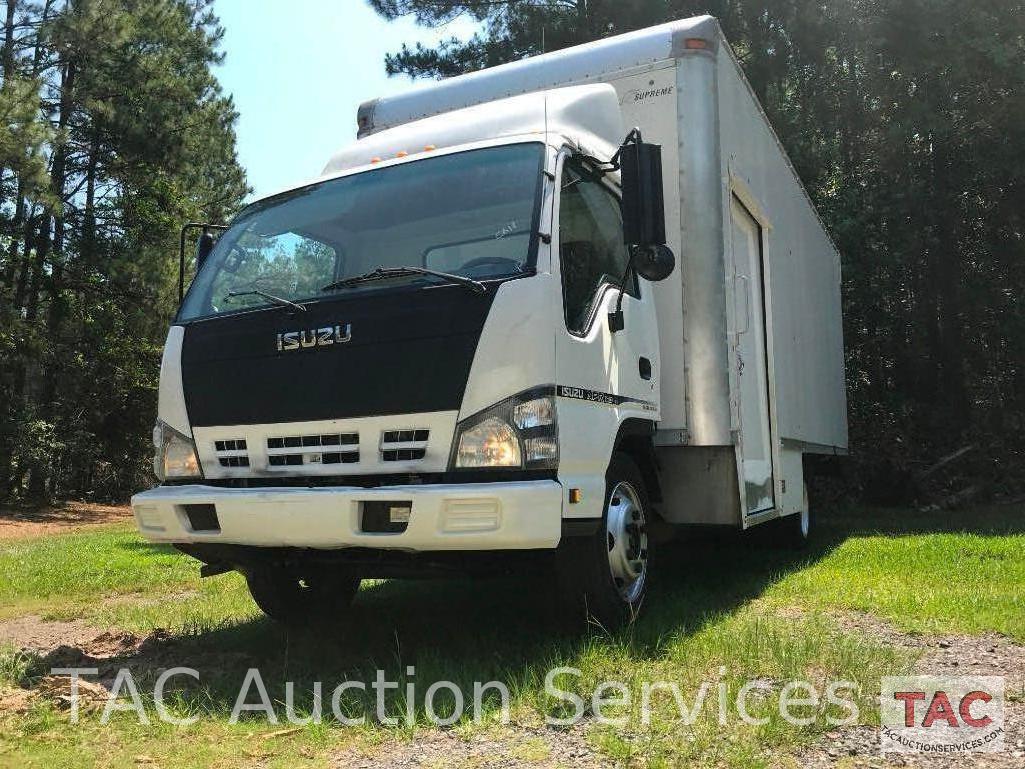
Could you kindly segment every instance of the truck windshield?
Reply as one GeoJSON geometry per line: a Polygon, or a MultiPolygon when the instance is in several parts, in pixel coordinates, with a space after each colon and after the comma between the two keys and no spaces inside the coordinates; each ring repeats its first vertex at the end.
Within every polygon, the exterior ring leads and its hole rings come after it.
{"type": "Polygon", "coordinates": [[[275,305],[266,295],[293,302],[328,301],[355,291],[373,291],[398,284],[421,287],[440,283],[430,275],[408,271],[385,280],[357,282],[344,290],[322,290],[330,285],[382,268],[419,267],[483,281],[517,275],[534,266],[544,153],[540,143],[525,143],[443,155],[327,181],[260,201],[244,209],[218,241],[190,288],[179,314],[179,321],[275,305]]]}

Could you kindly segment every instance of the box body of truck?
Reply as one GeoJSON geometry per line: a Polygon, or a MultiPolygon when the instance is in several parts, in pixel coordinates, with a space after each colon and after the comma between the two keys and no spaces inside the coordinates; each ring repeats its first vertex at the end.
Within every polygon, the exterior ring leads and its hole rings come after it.
{"type": "MultiPolygon", "coordinates": [[[[556,551],[576,537],[601,536],[602,522],[619,515],[671,524],[727,524],[744,528],[779,517],[808,517],[802,458],[809,453],[844,454],[847,446],[839,256],[714,19],[701,16],[447,80],[409,94],[368,103],[359,110],[359,139],[333,156],[321,178],[253,204],[236,221],[256,222],[241,236],[228,231],[193,285],[168,339],[162,366],[157,444],[166,459],[166,435],[193,445],[196,468],[132,499],[141,532],[152,540],[173,542],[206,562],[251,570],[254,563],[314,559],[347,567],[358,577],[406,573],[455,553],[492,562],[487,553],[556,551]],[[619,173],[613,163],[621,140],[632,127],[661,149],[666,244],[677,255],[673,274],[658,283],[617,275],[629,253],[615,246],[619,173]],[[415,254],[396,265],[447,274],[449,283],[377,289],[378,252],[415,254]],[[262,282],[276,269],[298,271],[273,292],[239,282],[260,239],[276,238],[273,257],[264,247],[262,282]],[[318,294],[301,269],[324,262],[335,282],[364,291],[318,294]],[[222,302],[247,292],[257,304],[226,313],[222,302]],[[444,232],[425,242],[421,225],[434,211],[444,232]],[[619,302],[624,315],[622,330],[607,322],[619,302]],[[537,186],[517,190],[512,180],[533,175],[537,186]],[[636,479],[612,477],[625,460],[636,479]],[[434,169],[430,187],[416,171],[434,169]],[[329,222],[320,211],[340,206],[329,222]]],[[[649,545],[642,526],[623,522],[623,558],[639,564],[649,545]]]]}

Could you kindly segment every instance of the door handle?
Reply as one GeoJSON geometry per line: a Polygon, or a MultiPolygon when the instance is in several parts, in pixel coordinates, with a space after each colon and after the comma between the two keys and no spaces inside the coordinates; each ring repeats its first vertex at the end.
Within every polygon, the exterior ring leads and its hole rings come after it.
{"type": "Polygon", "coordinates": [[[735,309],[735,315],[741,316],[736,319],[738,328],[735,333],[739,335],[749,333],[751,326],[750,280],[748,276],[738,273],[735,277],[735,308],[738,303],[737,298],[743,296],[743,313],[735,309]],[[742,328],[740,324],[741,319],[743,322],[742,328]],[[739,288],[742,284],[743,288],[739,288]]]}
{"type": "Polygon", "coordinates": [[[646,357],[641,356],[639,359],[638,364],[640,377],[645,380],[650,380],[652,376],[652,365],[650,360],[646,357]]]}

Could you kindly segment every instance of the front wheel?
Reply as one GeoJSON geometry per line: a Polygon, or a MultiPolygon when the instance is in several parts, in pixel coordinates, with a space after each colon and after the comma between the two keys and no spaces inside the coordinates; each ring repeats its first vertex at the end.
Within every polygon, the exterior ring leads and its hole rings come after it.
{"type": "Polygon", "coordinates": [[[359,588],[360,579],[317,574],[307,577],[301,577],[280,569],[263,568],[246,573],[246,580],[252,597],[261,610],[272,619],[285,625],[300,626],[324,622],[330,623],[339,621],[345,616],[359,588]]]}
{"type": "Polygon", "coordinates": [[[613,457],[607,473],[605,502],[602,520],[596,535],[566,542],[557,555],[561,593],[575,611],[582,611],[606,630],[612,630],[637,616],[647,592],[651,554],[648,532],[650,509],[642,475],[634,462],[628,455],[616,453],[613,457]]]}

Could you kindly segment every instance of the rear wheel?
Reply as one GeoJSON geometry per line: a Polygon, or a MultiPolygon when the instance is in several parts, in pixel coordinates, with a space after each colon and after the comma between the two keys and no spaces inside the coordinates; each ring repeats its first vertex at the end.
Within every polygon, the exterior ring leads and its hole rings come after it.
{"type": "Polygon", "coordinates": [[[802,505],[799,513],[789,515],[773,523],[773,538],[776,545],[783,548],[794,549],[801,549],[808,545],[811,534],[811,521],[809,500],[807,484],[804,484],[802,505]]]}
{"type": "Polygon", "coordinates": [[[319,623],[340,621],[346,614],[359,588],[360,580],[356,578],[314,574],[308,577],[302,577],[280,569],[264,568],[246,573],[247,584],[252,597],[261,610],[269,617],[283,624],[297,626],[319,623]]]}
{"type": "Polygon", "coordinates": [[[647,592],[651,554],[648,534],[649,514],[648,498],[640,471],[629,456],[617,453],[613,457],[607,474],[605,503],[602,521],[596,535],[566,542],[559,554],[559,575],[563,596],[575,611],[583,611],[606,630],[611,630],[634,618],[639,611],[647,592]]]}

